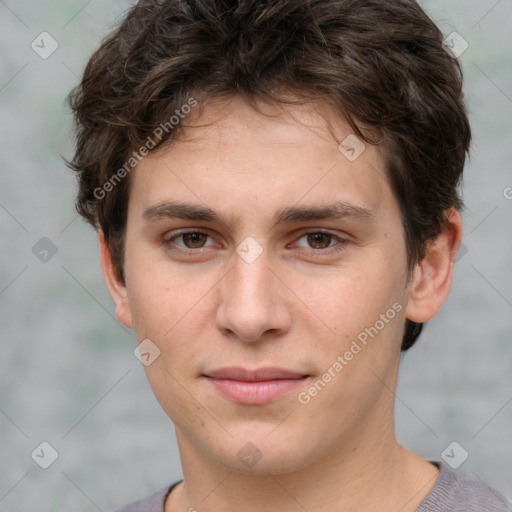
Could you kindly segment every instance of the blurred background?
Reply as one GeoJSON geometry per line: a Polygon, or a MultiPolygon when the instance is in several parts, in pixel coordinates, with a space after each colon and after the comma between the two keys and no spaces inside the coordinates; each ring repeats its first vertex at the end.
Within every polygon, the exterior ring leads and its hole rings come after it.
{"type": "MultiPolygon", "coordinates": [[[[0,0],[0,117],[3,131],[0,141],[0,338],[0,512],[106,511],[146,495],[182,477],[173,426],[152,395],[141,364],[133,355],[136,337],[115,319],[114,309],[100,270],[96,235],[73,210],[77,183],[60,158],[72,156],[71,118],[64,99],[78,80],[90,55],[133,2],[89,0],[0,0]]],[[[464,246],[457,261],[451,295],[436,318],[427,327],[417,347],[403,357],[397,393],[397,434],[400,442],[431,461],[450,456],[461,474],[479,479],[512,498],[512,125],[512,2],[506,0],[483,2],[474,0],[426,1],[420,2],[447,36],[457,31],[455,47],[463,51],[459,58],[464,68],[466,97],[474,135],[473,149],[464,178],[464,246]]]]}

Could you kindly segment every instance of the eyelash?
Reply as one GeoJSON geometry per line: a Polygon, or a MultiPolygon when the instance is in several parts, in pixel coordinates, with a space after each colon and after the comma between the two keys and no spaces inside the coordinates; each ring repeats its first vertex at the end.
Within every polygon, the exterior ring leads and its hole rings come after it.
{"type": "MultiPolygon", "coordinates": [[[[306,236],[312,234],[323,234],[331,236],[333,239],[339,241],[335,246],[324,249],[316,249],[310,248],[309,251],[314,255],[331,255],[339,253],[345,250],[345,246],[349,243],[348,239],[340,237],[328,231],[325,231],[321,229],[311,230],[303,232],[300,235],[296,240],[297,241],[306,236]]],[[[177,249],[169,247],[173,241],[187,234],[201,234],[212,238],[209,233],[200,229],[194,229],[190,230],[182,231],[164,239],[163,244],[166,249],[179,252],[185,255],[197,255],[204,247],[196,248],[198,249],[182,248],[177,249]]],[[[293,248],[295,252],[300,252],[300,249],[293,248]]]]}

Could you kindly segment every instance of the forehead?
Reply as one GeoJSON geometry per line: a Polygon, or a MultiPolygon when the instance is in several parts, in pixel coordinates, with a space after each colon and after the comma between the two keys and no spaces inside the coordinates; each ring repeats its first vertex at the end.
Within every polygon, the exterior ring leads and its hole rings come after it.
{"type": "Polygon", "coordinates": [[[368,210],[378,217],[383,210],[398,211],[387,180],[383,159],[378,148],[365,143],[355,137],[349,124],[326,103],[312,102],[300,105],[287,105],[272,103],[259,103],[256,110],[239,96],[225,100],[208,103],[183,120],[184,128],[179,137],[166,146],[151,153],[141,161],[131,177],[130,209],[136,209],[139,216],[148,209],[168,200],[184,199],[237,216],[245,208],[267,213],[269,221],[276,218],[278,209],[281,213],[284,207],[300,203],[312,205],[331,204],[341,201],[357,208],[368,210]]]}

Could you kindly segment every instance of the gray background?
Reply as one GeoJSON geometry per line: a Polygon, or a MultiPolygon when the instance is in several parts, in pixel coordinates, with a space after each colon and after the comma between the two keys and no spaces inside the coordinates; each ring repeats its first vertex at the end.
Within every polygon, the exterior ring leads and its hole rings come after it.
{"type": "MultiPolygon", "coordinates": [[[[90,0],[46,1],[0,0],[0,109],[2,124],[0,179],[0,324],[2,341],[0,363],[0,511],[105,511],[147,494],[182,477],[172,425],[154,399],[140,363],[134,358],[135,336],[115,320],[114,309],[100,273],[96,235],[75,213],[73,204],[76,184],[60,157],[72,155],[71,118],[63,100],[82,71],[91,52],[119,18],[129,2],[90,0]],[[58,459],[46,470],[39,468],[30,455],[43,440],[58,450],[58,459]],[[42,59],[31,47],[31,43],[42,31],[48,31],[60,46],[48,59],[42,59]],[[31,250],[42,237],[48,237],[58,250],[45,264],[31,250]]],[[[484,481],[512,498],[512,270],[511,202],[503,191],[512,186],[511,160],[512,72],[512,1],[506,0],[488,2],[455,0],[421,2],[446,35],[456,30],[470,45],[460,58],[465,72],[467,101],[474,133],[472,156],[465,173],[464,196],[467,208],[464,213],[466,253],[457,262],[451,296],[427,328],[420,344],[404,357],[397,394],[397,435],[403,444],[427,458],[439,460],[444,449],[455,440],[470,454],[458,472],[484,481]]]]}

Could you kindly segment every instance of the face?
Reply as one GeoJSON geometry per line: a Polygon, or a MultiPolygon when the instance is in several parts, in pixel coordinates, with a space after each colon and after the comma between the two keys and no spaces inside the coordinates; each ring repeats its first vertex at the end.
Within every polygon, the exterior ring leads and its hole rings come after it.
{"type": "Polygon", "coordinates": [[[368,144],[360,155],[338,146],[324,119],[328,119],[339,142],[351,134],[351,128],[325,105],[284,106],[262,105],[263,116],[237,97],[221,103],[210,103],[203,111],[181,137],[164,150],[148,154],[131,176],[125,251],[126,286],[115,296],[118,318],[134,330],[139,341],[148,339],[161,353],[145,370],[156,397],[175,425],[180,446],[237,472],[282,473],[304,468],[331,454],[365,447],[392,434],[393,398],[387,387],[394,388],[405,316],[412,288],[406,277],[406,250],[398,203],[392,194],[378,149],[368,144]]]}

